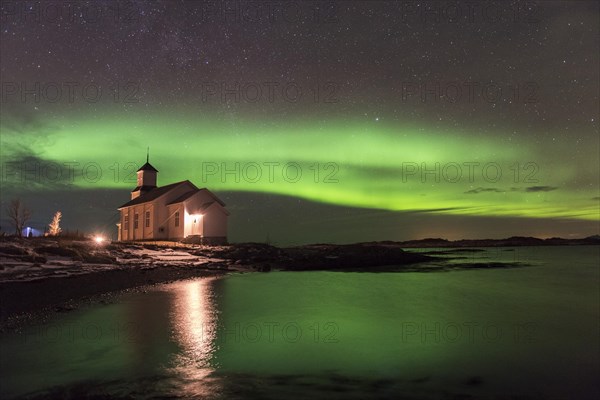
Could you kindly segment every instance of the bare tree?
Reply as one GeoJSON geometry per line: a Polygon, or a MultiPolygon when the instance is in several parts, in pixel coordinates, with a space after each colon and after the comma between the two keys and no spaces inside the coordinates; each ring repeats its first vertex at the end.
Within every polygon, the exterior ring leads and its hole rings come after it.
{"type": "Polygon", "coordinates": [[[57,211],[54,216],[50,224],[49,225],[49,233],[47,233],[51,236],[55,236],[59,235],[62,230],[60,227],[60,222],[62,215],[61,211],[57,211]]]}
{"type": "Polygon", "coordinates": [[[22,232],[26,224],[31,216],[31,211],[22,204],[20,199],[13,199],[7,208],[7,213],[12,225],[15,227],[15,233],[18,237],[22,237],[22,232]]]}

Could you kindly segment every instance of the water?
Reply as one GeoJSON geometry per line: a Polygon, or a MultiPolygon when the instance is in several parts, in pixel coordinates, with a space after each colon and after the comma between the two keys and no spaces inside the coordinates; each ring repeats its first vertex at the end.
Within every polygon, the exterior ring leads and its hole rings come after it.
{"type": "Polygon", "coordinates": [[[100,304],[53,316],[42,324],[0,337],[0,397],[82,397],[86,395],[145,398],[158,397],[247,398],[406,398],[599,398],[600,389],[596,379],[599,375],[599,272],[600,248],[593,246],[503,249],[489,249],[453,263],[469,264],[487,260],[528,263],[519,268],[420,273],[383,273],[281,272],[249,274],[183,281],[153,287],[144,292],[120,294],[111,304],[100,304]]]}

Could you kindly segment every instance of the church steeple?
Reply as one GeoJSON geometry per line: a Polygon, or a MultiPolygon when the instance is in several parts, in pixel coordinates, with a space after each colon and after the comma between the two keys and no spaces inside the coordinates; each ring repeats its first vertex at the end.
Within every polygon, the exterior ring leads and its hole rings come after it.
{"type": "Polygon", "coordinates": [[[140,196],[157,187],[157,176],[158,170],[152,166],[149,162],[149,147],[147,153],[147,158],[146,162],[137,172],[137,185],[135,189],[131,192],[131,199],[134,199],[140,196]]]}

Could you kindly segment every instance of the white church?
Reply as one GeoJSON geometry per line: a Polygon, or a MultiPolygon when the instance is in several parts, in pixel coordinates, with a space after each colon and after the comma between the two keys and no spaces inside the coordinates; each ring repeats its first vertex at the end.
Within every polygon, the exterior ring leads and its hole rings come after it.
{"type": "Polygon", "coordinates": [[[211,244],[223,244],[227,242],[227,221],[229,214],[221,200],[206,188],[198,188],[188,180],[174,183],[157,188],[157,176],[158,170],[152,166],[147,157],[147,161],[137,172],[137,186],[131,193],[131,200],[119,207],[121,221],[117,224],[119,241],[136,241],[155,240],[178,241],[184,239],[194,243],[211,244]]]}

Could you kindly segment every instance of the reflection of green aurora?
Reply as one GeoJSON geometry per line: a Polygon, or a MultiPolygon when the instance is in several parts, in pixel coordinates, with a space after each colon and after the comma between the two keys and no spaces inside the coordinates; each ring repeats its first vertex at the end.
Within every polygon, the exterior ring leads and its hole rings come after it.
{"type": "MultiPolygon", "coordinates": [[[[332,121],[328,123],[302,123],[216,122],[190,114],[170,115],[156,113],[147,116],[123,119],[107,117],[55,120],[55,132],[48,136],[32,134],[24,142],[33,149],[45,149],[37,154],[41,159],[50,160],[73,170],[75,184],[80,187],[131,188],[137,164],[144,160],[146,146],[150,145],[152,162],[160,171],[159,185],[186,179],[215,190],[250,191],[291,195],[325,203],[392,210],[428,210],[443,213],[496,216],[563,217],[598,220],[597,187],[598,158],[594,148],[588,148],[589,154],[581,154],[576,165],[560,146],[552,143],[535,143],[524,140],[502,141],[499,135],[478,136],[411,127],[386,125],[379,121],[332,121]],[[87,179],[78,178],[82,172],[87,179]]],[[[3,131],[2,158],[10,161],[23,138],[3,131]]],[[[46,178],[57,175],[47,171],[46,178]]]]}

